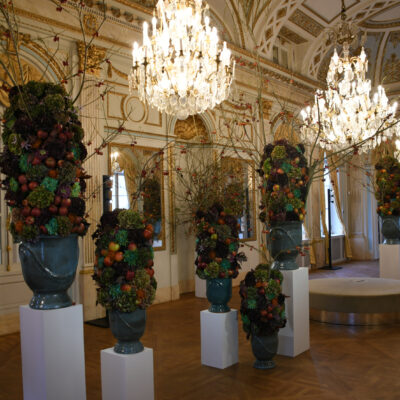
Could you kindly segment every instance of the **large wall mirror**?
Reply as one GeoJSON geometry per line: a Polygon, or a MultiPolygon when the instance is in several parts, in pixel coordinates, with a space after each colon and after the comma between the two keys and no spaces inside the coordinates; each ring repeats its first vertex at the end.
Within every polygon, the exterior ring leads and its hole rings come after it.
{"type": "Polygon", "coordinates": [[[143,147],[112,143],[109,146],[109,174],[112,178],[112,209],[120,208],[133,209],[143,214],[146,218],[154,227],[154,240],[153,245],[155,250],[161,250],[165,249],[165,224],[163,174],[163,158],[159,148],[143,147]]]}
{"type": "Polygon", "coordinates": [[[225,157],[221,159],[221,165],[225,178],[225,204],[230,208],[237,217],[241,227],[241,231],[239,236],[242,241],[251,241],[256,240],[256,221],[255,176],[254,161],[229,157],[225,157]]]}

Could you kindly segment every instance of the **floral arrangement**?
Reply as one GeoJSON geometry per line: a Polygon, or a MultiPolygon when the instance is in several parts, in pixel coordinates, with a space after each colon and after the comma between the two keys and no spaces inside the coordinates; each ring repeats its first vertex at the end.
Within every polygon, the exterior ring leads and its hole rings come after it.
{"type": "Polygon", "coordinates": [[[82,141],[84,134],[76,109],[62,86],[50,83],[32,81],[23,86],[13,87],[9,93],[10,106],[6,110],[3,117],[3,137],[4,149],[0,156],[0,170],[6,177],[2,183],[6,193],[5,198],[8,205],[12,208],[10,230],[15,241],[33,241],[41,235],[55,235],[66,236],[72,233],[84,235],[89,225],[85,220],[85,203],[83,196],[86,186],[85,179],[90,178],[85,174],[82,164],[88,153],[82,141]]]}
{"type": "Polygon", "coordinates": [[[283,274],[278,270],[272,269],[266,264],[259,264],[255,269],[248,272],[244,280],[240,283],[241,309],[240,309],[243,328],[246,333],[248,338],[252,335],[262,336],[271,334],[276,332],[286,324],[285,307],[285,297],[282,293],[281,285],[283,280],[283,274]]]}
{"type": "Polygon", "coordinates": [[[290,144],[285,140],[279,140],[265,146],[260,168],[258,171],[263,180],[261,192],[262,194],[262,201],[260,218],[262,222],[272,223],[286,221],[303,221],[306,212],[305,207],[309,181],[307,161],[304,155],[305,147],[301,144],[294,146],[290,144]]]}
{"type": "Polygon", "coordinates": [[[246,255],[242,252],[238,252],[239,246],[239,226],[235,217],[226,213],[221,205],[215,204],[206,211],[198,211],[196,214],[196,247],[197,257],[195,262],[197,275],[202,279],[229,278],[235,278],[237,277],[241,262],[246,260],[246,255]]]}
{"type": "Polygon", "coordinates": [[[377,213],[381,216],[400,216],[400,162],[395,158],[391,156],[385,156],[375,165],[376,173],[376,186],[375,195],[378,202],[377,213]]]}
{"type": "Polygon", "coordinates": [[[124,312],[132,312],[139,308],[144,309],[154,301],[157,284],[154,276],[153,261],[154,253],[152,245],[153,229],[152,224],[146,224],[145,220],[136,212],[131,210],[116,209],[103,215],[96,231],[93,235],[96,246],[96,258],[93,278],[97,284],[97,302],[108,309],[124,312]]]}

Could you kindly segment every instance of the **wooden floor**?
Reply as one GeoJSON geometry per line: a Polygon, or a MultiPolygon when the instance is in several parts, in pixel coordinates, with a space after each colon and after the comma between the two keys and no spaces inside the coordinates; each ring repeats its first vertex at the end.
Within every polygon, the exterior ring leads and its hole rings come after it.
{"type": "MultiPolygon", "coordinates": [[[[343,400],[400,400],[399,366],[400,362],[400,325],[375,328],[334,326],[311,322],[311,350],[293,359],[280,356],[276,357],[277,368],[269,371],[260,371],[252,368],[253,358],[249,344],[240,327],[239,334],[239,364],[225,370],[219,370],[202,366],[200,362],[200,337],[199,312],[207,307],[207,301],[189,294],[182,297],[179,301],[152,306],[148,312],[148,322],[143,344],[154,349],[155,359],[155,380],[156,400],[202,400],[206,399],[221,400],[305,399],[309,400],[338,399],[343,400]]],[[[0,337],[0,400],[22,400],[22,384],[19,334],[0,337]]],[[[100,350],[112,346],[114,340],[109,330],[85,325],[86,376],[88,400],[101,400],[100,375],[100,350]]],[[[361,265],[347,265],[341,272],[329,273],[338,276],[359,276],[361,265]]],[[[239,308],[239,298],[236,289],[230,306],[239,308]]],[[[317,272],[310,275],[314,278],[327,273],[317,272]]],[[[368,268],[371,274],[375,267],[371,263],[368,268]]]]}

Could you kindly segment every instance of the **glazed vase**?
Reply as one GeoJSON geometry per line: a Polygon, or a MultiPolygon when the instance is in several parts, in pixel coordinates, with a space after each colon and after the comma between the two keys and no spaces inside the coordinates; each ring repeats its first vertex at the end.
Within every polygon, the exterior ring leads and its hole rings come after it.
{"type": "Polygon", "coordinates": [[[381,231],[383,235],[384,239],[384,244],[400,244],[400,216],[380,216],[381,224],[381,231]]]}
{"type": "Polygon", "coordinates": [[[273,359],[277,353],[278,347],[278,332],[267,335],[259,336],[252,334],[251,337],[251,344],[252,350],[256,360],[253,365],[254,368],[266,370],[267,369],[271,369],[275,367],[275,363],[273,359]]]}
{"type": "Polygon", "coordinates": [[[79,257],[78,236],[72,235],[65,237],[42,235],[37,242],[22,242],[19,247],[19,254],[24,280],[33,292],[33,296],[29,305],[31,309],[46,310],[57,309],[72,306],[72,301],[67,292],[68,289],[74,281],[79,257]]]}
{"type": "Polygon", "coordinates": [[[215,279],[207,279],[206,288],[206,294],[207,298],[210,303],[209,311],[213,313],[222,313],[229,312],[231,308],[227,305],[232,296],[232,278],[217,278],[215,279]]]}
{"type": "Polygon", "coordinates": [[[267,242],[270,253],[274,260],[272,268],[284,270],[295,270],[299,268],[296,259],[299,253],[299,249],[302,244],[302,221],[289,221],[287,222],[281,222],[273,224],[268,227],[267,242]]]}
{"type": "Polygon", "coordinates": [[[121,354],[135,354],[143,351],[144,347],[140,340],[144,333],[146,322],[146,310],[138,309],[132,312],[123,312],[112,310],[109,313],[110,328],[112,333],[118,342],[114,345],[114,352],[121,354]]]}

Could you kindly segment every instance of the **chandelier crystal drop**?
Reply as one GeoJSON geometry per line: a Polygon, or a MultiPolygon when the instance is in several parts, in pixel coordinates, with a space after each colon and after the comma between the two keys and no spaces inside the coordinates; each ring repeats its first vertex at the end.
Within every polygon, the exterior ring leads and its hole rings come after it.
{"type": "Polygon", "coordinates": [[[143,45],[139,46],[135,41],[132,52],[133,64],[129,78],[130,91],[137,89],[140,99],[162,112],[175,116],[180,119],[185,119],[190,115],[201,113],[208,109],[212,109],[228,97],[234,74],[235,64],[231,59],[231,51],[227,48],[226,41],[221,45],[216,28],[210,26],[209,17],[205,15],[209,5],[203,5],[203,0],[159,0],[156,7],[156,16],[152,20],[152,33],[149,37],[149,28],[146,21],[143,25],[143,45]]]}
{"type": "Polygon", "coordinates": [[[320,146],[328,151],[339,151],[354,146],[359,153],[368,151],[390,138],[400,135],[400,126],[395,118],[397,103],[390,105],[383,86],[379,86],[372,100],[370,96],[371,88],[371,81],[366,78],[368,67],[368,61],[363,47],[359,56],[355,57],[350,56],[349,45],[354,39],[354,28],[350,28],[343,17],[344,9],[342,9],[342,24],[347,29],[337,30],[341,33],[336,43],[343,44],[343,55],[339,57],[336,48],[331,59],[326,79],[327,90],[317,90],[313,107],[308,107],[301,112],[304,123],[301,129],[302,138],[311,144],[317,138],[320,146]]]}

